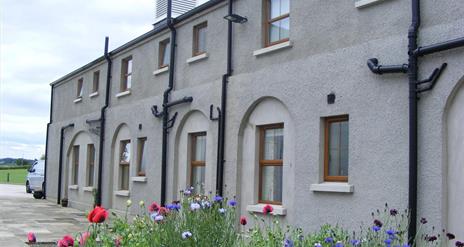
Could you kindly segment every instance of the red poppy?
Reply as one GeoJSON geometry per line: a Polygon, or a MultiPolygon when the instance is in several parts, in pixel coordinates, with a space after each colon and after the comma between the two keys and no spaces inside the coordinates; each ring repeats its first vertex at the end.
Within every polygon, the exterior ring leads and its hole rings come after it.
{"type": "Polygon", "coordinates": [[[88,218],[89,222],[94,223],[101,223],[107,219],[108,215],[108,213],[104,208],[97,206],[89,213],[88,218]]]}
{"type": "Polygon", "coordinates": [[[59,240],[58,243],[58,247],[70,247],[74,246],[74,240],[71,236],[67,235],[62,238],[64,239],[59,240]]]}
{"type": "Polygon", "coordinates": [[[160,206],[155,202],[153,202],[148,208],[149,212],[158,212],[160,208],[160,206]]]}
{"type": "Polygon", "coordinates": [[[165,214],[169,213],[169,209],[168,209],[164,207],[160,207],[158,211],[158,214],[163,215],[167,215],[165,214]]]}
{"type": "Polygon", "coordinates": [[[268,204],[264,206],[263,210],[263,214],[268,214],[272,212],[273,212],[273,207],[270,205],[268,204]]]}
{"type": "Polygon", "coordinates": [[[242,225],[246,225],[247,223],[247,218],[245,216],[241,216],[240,219],[240,224],[242,225]]]}

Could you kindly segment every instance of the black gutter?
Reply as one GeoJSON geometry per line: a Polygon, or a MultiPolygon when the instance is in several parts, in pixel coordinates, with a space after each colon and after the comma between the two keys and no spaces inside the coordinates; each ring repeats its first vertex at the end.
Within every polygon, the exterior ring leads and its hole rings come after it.
{"type": "Polygon", "coordinates": [[[419,0],[412,0],[412,21],[408,33],[408,51],[409,59],[408,57],[409,101],[409,188],[408,207],[410,211],[410,223],[408,231],[408,238],[410,243],[413,242],[417,232],[417,178],[418,174],[417,169],[418,166],[417,161],[418,152],[417,147],[417,98],[418,96],[416,90],[417,90],[418,72],[418,60],[414,53],[417,48],[417,38],[420,25],[420,4],[419,0]]]}
{"type": "MultiPolygon", "coordinates": [[[[146,33],[118,47],[109,53],[109,54],[113,56],[139,43],[144,41],[165,30],[169,28],[166,23],[156,23],[154,29],[149,31],[146,33]]],[[[175,25],[190,18],[193,16],[198,14],[225,1],[226,0],[211,0],[203,4],[175,18],[175,25]]],[[[105,60],[105,56],[101,56],[93,61],[77,69],[54,81],[50,84],[56,84],[60,82],[68,79],[79,74],[80,73],[105,60]]]]}
{"type": "Polygon", "coordinates": [[[431,45],[417,48],[414,52],[415,55],[422,56],[430,54],[447,50],[464,46],[464,36],[463,38],[459,38],[443,42],[436,44],[431,45]]]}
{"type": "Polygon", "coordinates": [[[101,205],[102,201],[102,188],[103,166],[104,146],[105,130],[106,116],[105,114],[109,104],[110,93],[111,75],[112,66],[112,62],[109,52],[108,54],[109,39],[107,36],[105,39],[105,45],[104,56],[107,62],[107,75],[106,80],[105,101],[105,105],[101,108],[100,123],[99,149],[98,185],[97,190],[96,201],[96,205],[101,205]]]}
{"type": "Polygon", "coordinates": [[[54,87],[55,86],[51,85],[50,108],[50,111],[49,122],[47,125],[46,136],[46,140],[45,159],[44,177],[43,196],[45,200],[46,198],[46,192],[47,174],[48,160],[49,134],[50,125],[52,124],[53,102],[54,91],[54,87]]]}
{"type": "MultiPolygon", "coordinates": [[[[228,20],[228,26],[227,49],[227,68],[226,73],[222,77],[221,102],[221,111],[219,115],[218,130],[218,145],[217,152],[218,150],[217,163],[216,186],[216,191],[218,195],[223,195],[224,174],[225,152],[225,136],[227,97],[227,89],[229,78],[232,74],[232,32],[233,24],[231,20],[228,20]]],[[[228,14],[229,16],[233,14],[233,0],[228,0],[228,14]]]]}
{"type": "Polygon", "coordinates": [[[74,125],[72,122],[71,124],[61,127],[60,138],[59,165],[58,178],[57,203],[58,204],[60,204],[61,198],[61,194],[62,176],[62,167],[63,167],[62,163],[63,149],[64,131],[68,128],[74,127],[74,125]]]}
{"type": "Polygon", "coordinates": [[[164,91],[163,98],[163,102],[162,137],[162,151],[161,184],[161,205],[165,205],[166,201],[166,194],[167,172],[167,156],[168,134],[169,108],[168,106],[170,93],[173,89],[175,66],[176,37],[176,29],[173,22],[172,13],[172,0],[168,0],[167,12],[167,16],[166,23],[171,32],[170,43],[170,52],[169,75],[168,88],[164,91]]]}

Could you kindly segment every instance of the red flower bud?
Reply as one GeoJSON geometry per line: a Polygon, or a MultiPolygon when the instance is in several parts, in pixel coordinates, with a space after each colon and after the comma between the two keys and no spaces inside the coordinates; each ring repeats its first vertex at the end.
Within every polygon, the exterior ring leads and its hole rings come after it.
{"type": "Polygon", "coordinates": [[[240,219],[240,224],[242,225],[246,225],[247,224],[247,220],[245,216],[241,216],[240,219]]]}
{"type": "Polygon", "coordinates": [[[264,206],[263,210],[263,214],[268,214],[272,212],[273,212],[273,207],[270,205],[268,204],[264,206]]]}

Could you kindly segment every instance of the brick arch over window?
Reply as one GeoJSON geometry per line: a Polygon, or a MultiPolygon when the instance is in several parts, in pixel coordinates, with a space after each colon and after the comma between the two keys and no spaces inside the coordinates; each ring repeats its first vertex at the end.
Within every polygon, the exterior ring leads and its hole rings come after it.
{"type": "Polygon", "coordinates": [[[177,128],[174,145],[174,166],[168,166],[168,184],[173,185],[168,187],[168,192],[167,194],[172,196],[172,199],[179,199],[179,191],[182,190],[191,185],[192,169],[192,161],[193,157],[192,152],[194,145],[192,142],[196,136],[203,136],[206,140],[204,155],[204,191],[206,194],[210,191],[214,192],[215,188],[216,168],[216,158],[217,140],[216,133],[213,132],[215,124],[211,126],[211,122],[205,114],[199,110],[193,110],[184,115],[177,128]]]}
{"type": "Polygon", "coordinates": [[[446,206],[447,230],[454,233],[458,239],[464,238],[464,229],[462,226],[462,222],[464,222],[464,210],[462,206],[464,203],[464,181],[462,176],[464,173],[464,91],[464,76],[452,91],[447,100],[444,116],[444,121],[446,153],[445,172],[446,179],[445,190],[447,191],[446,206]]]}
{"type": "Polygon", "coordinates": [[[285,104],[279,99],[272,97],[263,97],[251,104],[241,121],[238,136],[237,179],[237,197],[239,198],[241,207],[241,213],[245,214],[253,208],[258,211],[260,203],[273,203],[284,209],[283,214],[286,209],[292,208],[294,200],[294,186],[295,142],[294,125],[293,120],[285,104]]]}

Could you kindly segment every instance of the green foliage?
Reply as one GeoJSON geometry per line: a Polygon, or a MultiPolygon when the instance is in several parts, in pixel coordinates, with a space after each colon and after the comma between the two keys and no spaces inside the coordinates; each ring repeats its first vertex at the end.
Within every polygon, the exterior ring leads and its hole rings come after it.
{"type": "Polygon", "coordinates": [[[27,171],[28,170],[23,168],[21,169],[0,169],[0,183],[18,184],[25,185],[26,181],[27,171]],[[9,180],[7,183],[7,179],[9,173],[9,180]]]}

